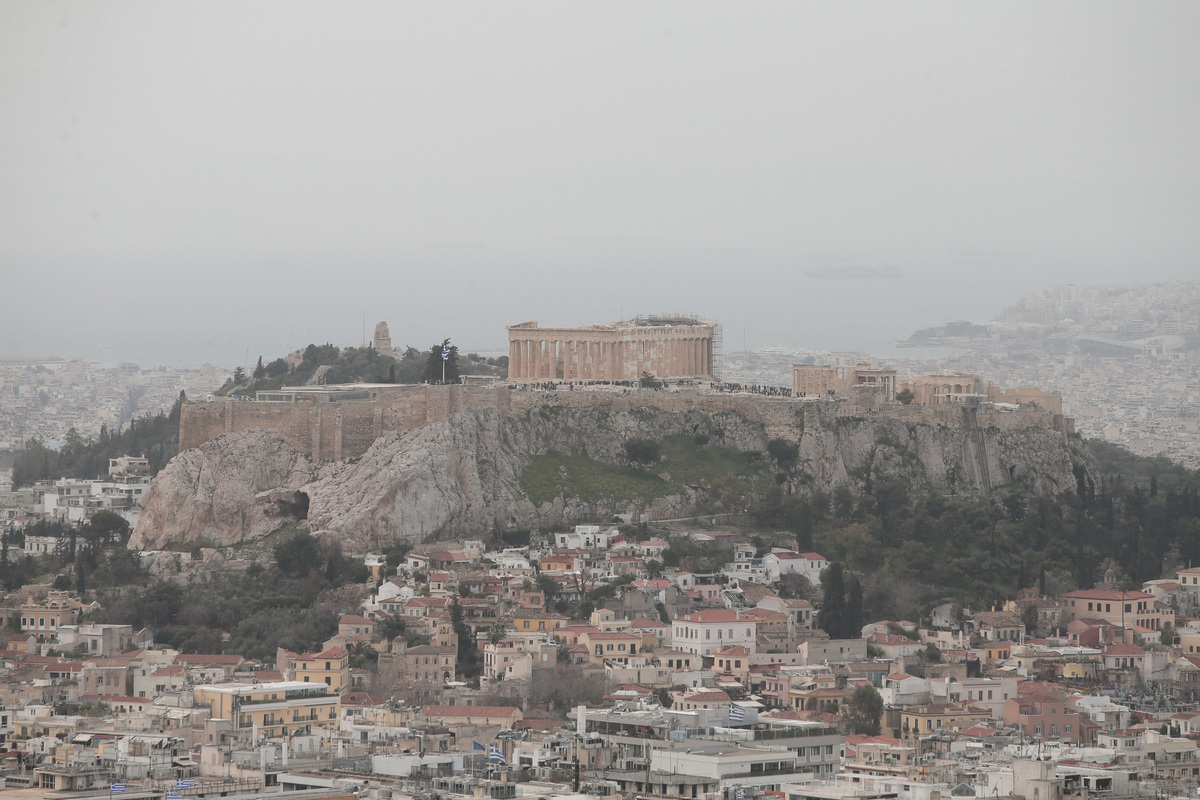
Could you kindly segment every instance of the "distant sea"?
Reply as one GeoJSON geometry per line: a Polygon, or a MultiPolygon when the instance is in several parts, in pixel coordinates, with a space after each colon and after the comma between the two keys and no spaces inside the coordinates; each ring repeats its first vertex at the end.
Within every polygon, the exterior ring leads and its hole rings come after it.
{"type": "MultiPolygon", "coordinates": [[[[959,320],[986,322],[1026,294],[1043,289],[1042,280],[1006,283],[996,274],[977,275],[959,282],[932,275],[909,275],[901,279],[851,280],[810,279],[795,273],[787,274],[764,292],[762,284],[747,280],[728,285],[725,275],[680,295],[667,286],[648,285],[645,292],[602,293],[564,292],[553,298],[535,298],[511,305],[480,293],[443,305],[410,309],[393,299],[368,312],[366,331],[368,339],[376,321],[387,320],[394,344],[424,348],[448,335],[464,351],[498,356],[507,352],[505,325],[536,318],[543,327],[577,327],[650,313],[694,313],[722,324],[724,351],[780,346],[818,350],[863,352],[873,356],[910,359],[939,357],[932,349],[897,349],[895,344],[917,330],[959,320]]],[[[35,333],[32,326],[0,322],[0,356],[52,355],[101,363],[132,362],[146,369],[159,366],[196,367],[206,362],[228,369],[253,366],[260,355],[269,361],[315,342],[357,347],[364,339],[362,312],[346,301],[346,311],[326,313],[286,309],[206,308],[203,318],[173,318],[167,308],[148,308],[134,325],[114,328],[94,322],[86,333],[68,325],[46,327],[35,333]]]]}
{"type": "MultiPolygon", "coordinates": [[[[8,343],[0,351],[1,356],[54,356],[103,364],[135,363],[145,370],[161,366],[192,368],[208,363],[230,370],[237,366],[252,367],[260,356],[269,361],[313,343],[332,342],[344,347],[361,345],[361,334],[355,332],[341,336],[334,330],[320,336],[300,336],[290,340],[261,338],[250,331],[245,341],[150,337],[143,339],[127,337],[115,342],[49,337],[37,341],[8,343]]],[[[791,325],[770,324],[764,318],[746,319],[744,325],[736,315],[722,320],[725,352],[774,346],[836,351],[856,351],[883,358],[934,359],[960,351],[949,348],[900,349],[895,343],[906,338],[915,330],[959,319],[986,321],[987,316],[970,317],[960,314],[939,318],[931,316],[906,321],[907,314],[898,319],[886,319],[873,315],[843,314],[825,307],[791,325]]],[[[495,331],[465,336],[461,349],[487,356],[507,355],[506,336],[502,324],[495,331]]],[[[590,324],[595,319],[586,319],[578,324],[590,324]]]]}

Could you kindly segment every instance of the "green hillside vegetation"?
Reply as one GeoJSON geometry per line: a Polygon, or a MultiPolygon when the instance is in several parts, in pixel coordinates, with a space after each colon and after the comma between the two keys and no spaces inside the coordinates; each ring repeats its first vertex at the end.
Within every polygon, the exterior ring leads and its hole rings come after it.
{"type": "Polygon", "coordinates": [[[762,454],[707,444],[707,437],[679,436],[666,437],[662,442],[631,440],[630,444],[657,445],[658,459],[648,464],[639,454],[640,448],[629,447],[631,458],[629,464],[608,464],[583,455],[566,455],[554,452],[534,457],[520,479],[522,488],[534,503],[547,502],[557,497],[577,497],[591,504],[607,499],[651,501],[657,498],[680,493],[690,486],[707,485],[711,490],[708,494],[714,508],[725,510],[739,509],[748,495],[774,484],[767,461],[762,454]]]}
{"type": "MultiPolygon", "coordinates": [[[[227,396],[237,395],[253,397],[257,391],[278,389],[282,386],[305,385],[321,371],[320,382],[334,384],[360,382],[410,384],[421,383],[426,374],[432,348],[425,350],[408,347],[403,352],[383,353],[370,346],[340,348],[327,342],[322,345],[311,344],[287,359],[281,357],[266,363],[260,355],[256,367],[248,374],[240,370],[216,393],[227,396]]],[[[454,347],[453,359],[459,375],[493,375],[504,377],[507,373],[507,357],[485,358],[471,352],[462,357],[454,347]]],[[[435,346],[440,351],[441,343],[435,346]]]]}
{"type": "Polygon", "coordinates": [[[1161,456],[1150,457],[1140,456],[1119,445],[1096,439],[1088,440],[1088,445],[1098,462],[1101,474],[1105,476],[1118,476],[1128,482],[1141,485],[1148,489],[1153,486],[1158,488],[1185,487],[1194,476],[1194,472],[1161,456]]]}
{"type": "Polygon", "coordinates": [[[951,597],[979,609],[1011,599],[1020,588],[1036,587],[1052,595],[1075,588],[1091,588],[1103,572],[1101,564],[1117,563],[1122,583],[1133,587],[1182,565],[1200,564],[1200,472],[1171,467],[1171,488],[1162,491],[1155,483],[1163,466],[1132,455],[1101,459],[1101,466],[1113,470],[1096,482],[1078,467],[1076,487],[1055,496],[1035,496],[1019,485],[1007,487],[1005,493],[991,498],[947,495],[882,474],[858,475],[860,494],[842,486],[831,494],[789,495],[780,487],[769,491],[753,508],[757,520],[763,527],[792,536],[801,551],[814,550],[861,576],[868,618],[915,617],[928,604],[951,597]]]}
{"type": "Polygon", "coordinates": [[[281,535],[273,549],[275,564],[268,567],[255,563],[246,572],[227,572],[185,586],[159,581],[137,591],[107,591],[96,594],[103,607],[88,618],[100,622],[118,622],[153,628],[156,642],[190,653],[232,653],[273,661],[278,646],[297,652],[319,648],[322,641],[336,633],[338,616],[355,611],[368,592],[366,568],[360,560],[346,559],[336,545],[323,545],[306,531],[292,530],[281,535]]]}
{"type": "Polygon", "coordinates": [[[58,451],[47,448],[41,440],[32,437],[16,455],[13,463],[12,484],[14,488],[31,485],[34,481],[67,477],[94,479],[107,475],[109,459],[127,455],[144,456],[149,460],[151,474],[155,474],[178,453],[179,418],[181,405],[186,399],[182,392],[169,412],[145,415],[132,419],[127,427],[112,434],[103,427],[98,437],[84,439],[73,427],[68,431],[58,451]]]}
{"type": "MultiPolygon", "coordinates": [[[[815,551],[844,566],[849,578],[861,583],[866,618],[916,618],[936,603],[952,600],[976,609],[1001,604],[1026,587],[1054,595],[1075,588],[1092,587],[1109,565],[1118,564],[1119,580],[1130,587],[1160,577],[1179,565],[1200,564],[1200,473],[1161,461],[1104,449],[1096,476],[1077,465],[1075,486],[1055,496],[1037,496],[1018,480],[991,497],[952,496],[875,468],[852,476],[854,482],[829,493],[803,491],[807,480],[793,447],[778,439],[763,453],[748,453],[708,445],[703,437],[674,436],[657,443],[631,439],[626,464],[606,464],[584,455],[547,454],[533,458],[520,483],[535,504],[563,496],[595,503],[602,500],[648,501],[693,487],[700,490],[697,514],[749,509],[755,528],[745,533],[765,554],[772,545],[786,544],[802,551],[815,551]]],[[[692,568],[715,569],[722,563],[722,555],[680,539],[664,555],[666,564],[688,563],[692,568]]]]}

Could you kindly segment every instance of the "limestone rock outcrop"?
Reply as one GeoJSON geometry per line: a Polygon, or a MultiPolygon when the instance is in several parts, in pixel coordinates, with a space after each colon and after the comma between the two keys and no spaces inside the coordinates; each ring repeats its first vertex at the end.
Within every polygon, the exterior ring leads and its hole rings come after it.
{"type": "MultiPolygon", "coordinates": [[[[543,404],[517,410],[473,408],[416,429],[383,435],[357,460],[325,462],[316,468],[275,434],[261,429],[231,433],[177,456],[154,481],[131,545],[145,549],[189,546],[199,539],[222,545],[264,535],[290,520],[303,520],[314,533],[338,537],[347,552],[358,553],[400,541],[417,542],[440,536],[476,537],[502,526],[544,527],[576,521],[585,514],[583,498],[560,497],[535,505],[523,491],[520,480],[532,457],[551,452],[579,454],[610,464],[624,463],[624,443],[632,437],[705,436],[714,444],[761,453],[771,438],[782,437],[799,445],[794,489],[830,491],[840,485],[859,486],[858,475],[895,475],[913,483],[962,494],[988,494],[1017,479],[1035,493],[1050,493],[1074,488],[1074,465],[1091,461],[1086,449],[1065,431],[1035,417],[980,415],[967,408],[892,408],[849,415],[846,406],[830,403],[765,404],[760,414],[698,408],[611,407],[556,403],[551,397],[543,404]]],[[[587,498],[592,515],[652,511],[656,519],[690,513],[704,487],[690,487],[647,504],[625,498],[587,498]]]]}
{"type": "MultiPolygon", "coordinates": [[[[360,551],[398,540],[418,542],[436,535],[477,536],[498,526],[540,527],[582,517],[582,502],[562,497],[536,507],[523,492],[519,481],[532,455],[550,452],[585,453],[597,460],[614,464],[622,459],[624,441],[639,435],[657,439],[674,434],[706,432],[715,442],[747,450],[762,450],[766,443],[764,427],[735,414],[697,412],[671,413],[647,410],[629,413],[608,413],[589,409],[552,407],[528,414],[506,415],[494,409],[471,410],[455,416],[450,423],[436,423],[413,431],[382,436],[359,461],[326,463],[320,470],[317,479],[302,489],[311,498],[308,518],[311,529],[336,532],[348,550],[360,551]]],[[[635,509],[615,498],[595,511],[626,512],[635,509]]],[[[687,503],[675,502],[680,511],[687,503]]]]}
{"type": "Polygon", "coordinates": [[[311,479],[314,470],[307,457],[297,452],[276,432],[262,429],[231,433],[179,454],[153,480],[145,496],[138,524],[130,540],[130,547],[142,550],[187,549],[199,543],[223,546],[263,536],[295,516],[280,512],[277,501],[281,489],[287,498],[311,479]]]}

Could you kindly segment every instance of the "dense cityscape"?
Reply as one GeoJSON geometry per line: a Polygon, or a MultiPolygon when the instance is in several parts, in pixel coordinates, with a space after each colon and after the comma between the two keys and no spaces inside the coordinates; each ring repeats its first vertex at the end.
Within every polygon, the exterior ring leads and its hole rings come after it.
{"type": "Polygon", "coordinates": [[[0,687],[0,800],[1200,800],[1200,39],[1200,2],[1060,0],[1049,2],[529,2],[6,0],[0,3],[0,687]]]}
{"type": "MultiPolygon", "coordinates": [[[[954,348],[936,360],[775,348],[718,353],[714,324],[691,318],[641,318],[582,330],[511,326],[507,361],[435,345],[429,355],[393,350],[386,322],[376,326],[371,348],[352,356],[527,397],[540,417],[557,404],[609,404],[616,397],[670,416],[678,405],[746,399],[740,408],[797,409],[799,431],[701,481],[699,491],[665,505],[631,497],[608,520],[480,530],[414,541],[398,521],[393,541],[371,548],[369,539],[317,523],[321,481],[253,492],[239,502],[224,489],[183,489],[226,496],[242,518],[269,502],[266,535],[219,540],[224,529],[215,505],[206,527],[179,528],[187,544],[170,548],[156,528],[179,500],[163,498],[181,456],[165,466],[142,452],[110,457],[104,474],[52,474],[26,483],[31,455],[117,441],[148,417],[184,428],[173,445],[202,454],[232,439],[283,429],[306,408],[338,405],[338,433],[331,453],[320,416],[305,422],[298,440],[313,459],[355,462],[373,456],[387,429],[357,440],[351,410],[414,407],[421,388],[323,379],[345,369],[338,348],[309,348],[248,370],[112,367],[62,359],[9,359],[3,368],[3,435],[14,469],[0,474],[6,595],[0,742],[11,757],[1,796],[592,797],[742,799],[782,795],[790,800],[1184,795],[1200,784],[1200,567],[1190,567],[1191,540],[1164,532],[1153,550],[1129,558],[1119,523],[1072,563],[1046,550],[1037,569],[993,575],[994,587],[939,574],[896,581],[887,571],[917,568],[898,550],[881,561],[857,553],[853,538],[902,531],[945,500],[935,487],[907,484],[913,498],[903,512],[885,510],[887,486],[910,478],[881,465],[831,480],[829,494],[806,470],[821,471],[798,446],[823,409],[886,427],[891,419],[922,420],[903,407],[957,408],[997,421],[1033,406],[1014,432],[1052,424],[1180,464],[1194,466],[1197,452],[1197,286],[1063,287],[1023,300],[988,325],[954,323],[912,335],[910,348],[954,348]],[[280,373],[312,369],[307,385],[289,386],[280,373]]],[[[1006,518],[1026,525],[1037,484],[974,477],[957,513],[995,513],[992,548],[1006,518]]],[[[687,468],[687,459],[715,448],[707,435],[626,440],[619,460],[634,475],[687,468]]],[[[433,414],[434,399],[423,399],[415,431],[468,424],[433,414]]],[[[1173,483],[1167,499],[1185,525],[1195,490],[1173,483]]],[[[559,465],[561,502],[574,490],[590,497],[593,514],[611,500],[592,496],[559,465]]],[[[1093,492],[1076,466],[1082,510],[1061,504],[1062,526],[1085,510],[1093,492]]],[[[242,471],[274,471],[266,452],[259,463],[226,464],[232,483],[242,471]]],[[[533,457],[520,485],[554,453],[533,457]]]]}

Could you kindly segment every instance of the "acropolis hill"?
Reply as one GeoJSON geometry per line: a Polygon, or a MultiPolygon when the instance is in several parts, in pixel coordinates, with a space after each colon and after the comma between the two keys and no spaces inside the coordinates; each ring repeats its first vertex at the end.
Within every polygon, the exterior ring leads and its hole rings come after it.
{"type": "Polygon", "coordinates": [[[360,458],[377,439],[390,433],[412,431],[434,423],[448,423],[452,417],[471,409],[494,409],[503,415],[520,415],[549,406],[623,413],[648,407],[667,412],[697,411],[734,413],[762,424],[769,438],[801,439],[805,429],[804,416],[889,419],[906,424],[1007,431],[1042,427],[1066,434],[1074,431],[1071,420],[1030,404],[1008,411],[986,403],[974,408],[961,403],[929,406],[878,402],[868,394],[854,401],[819,398],[796,398],[713,392],[687,388],[659,391],[633,389],[565,391],[544,391],[504,386],[354,384],[298,388],[279,395],[287,400],[271,402],[242,402],[230,400],[186,403],[181,410],[180,451],[191,449],[224,434],[242,430],[265,429],[277,431],[291,447],[316,461],[360,458]]]}
{"type": "Polygon", "coordinates": [[[155,480],[130,546],[151,549],[186,548],[199,541],[226,544],[262,536],[290,521],[339,538],[348,552],[360,552],[396,541],[414,542],[441,536],[476,536],[503,527],[545,528],[594,515],[630,513],[662,518],[692,514],[708,503],[706,485],[670,483],[671,461],[650,467],[647,476],[662,475],[662,496],[530,496],[524,474],[540,458],[559,453],[609,465],[626,465],[624,443],[632,438],[688,437],[713,446],[762,453],[774,437],[796,443],[803,472],[793,491],[828,491],[843,485],[859,491],[858,475],[898,475],[916,484],[957,493],[988,494],[1014,481],[1039,494],[1075,489],[1075,467],[1089,468],[1092,456],[1073,435],[1070,420],[1034,405],[1006,408],[985,404],[900,405],[868,392],[854,399],[776,397],[715,391],[696,385],[657,390],[608,386],[562,391],[504,386],[406,385],[315,386],[296,390],[282,402],[217,401],[185,404],[181,417],[181,452],[155,480]]]}

